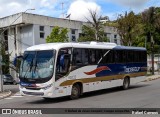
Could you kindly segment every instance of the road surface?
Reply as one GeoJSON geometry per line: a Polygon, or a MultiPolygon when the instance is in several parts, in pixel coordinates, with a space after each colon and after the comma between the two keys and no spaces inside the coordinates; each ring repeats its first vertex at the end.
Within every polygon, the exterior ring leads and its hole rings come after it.
{"type": "MultiPolygon", "coordinates": [[[[25,97],[21,96],[18,91],[18,85],[14,86],[13,85],[9,85],[5,86],[6,89],[13,88],[10,90],[14,91],[15,94],[5,99],[0,100],[0,108],[51,108],[159,108],[160,106],[160,79],[159,79],[151,81],[139,83],[139,84],[132,85],[128,90],[123,90],[119,87],[108,89],[92,92],[84,94],[82,97],[76,100],[71,100],[67,97],[53,99],[48,101],[43,99],[44,98],[38,97],[29,96],[25,97]]],[[[109,116],[117,117],[132,117],[133,115],[111,115],[109,116]]],[[[66,116],[70,117],[72,115],[56,115],[60,117],[62,116],[66,116]]],[[[99,115],[87,115],[85,116],[91,117],[95,116],[96,117],[99,115]]],[[[17,117],[15,116],[23,117],[23,115],[13,115],[13,116],[17,117]]],[[[76,115],[76,117],[80,117],[83,115],[76,115]]],[[[154,115],[154,117],[160,117],[160,114],[159,116],[154,115]]],[[[142,117],[146,117],[146,115],[141,115],[142,117]]],[[[49,115],[47,116],[54,117],[53,115],[49,115]]],[[[107,116],[105,115],[100,115],[105,117],[107,116]]]]}

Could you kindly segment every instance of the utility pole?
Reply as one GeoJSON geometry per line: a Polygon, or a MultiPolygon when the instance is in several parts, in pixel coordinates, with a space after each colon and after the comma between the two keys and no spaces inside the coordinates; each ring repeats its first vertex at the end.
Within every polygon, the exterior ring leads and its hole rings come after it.
{"type": "MultiPolygon", "coordinates": [[[[2,62],[1,49],[0,51],[0,84],[1,84],[0,88],[0,92],[3,92],[3,83],[2,70],[2,62]]],[[[2,44],[2,37],[0,37],[0,50],[2,46],[1,42],[2,44]]]]}
{"type": "Polygon", "coordinates": [[[63,2],[61,3],[62,7],[62,18],[64,18],[64,10],[63,12],[64,7],[64,3],[63,2]]]}
{"type": "MultiPolygon", "coordinates": [[[[2,46],[3,38],[2,37],[4,32],[8,30],[11,26],[12,25],[21,17],[23,13],[25,13],[29,10],[36,10],[34,9],[27,9],[27,10],[21,13],[13,22],[0,33],[0,49],[3,49],[2,48],[3,44],[2,46]]],[[[0,85],[0,92],[3,92],[3,84],[2,71],[2,56],[0,52],[0,82],[1,80],[0,85]]],[[[1,53],[1,50],[0,51],[1,53]]]]}
{"type": "Polygon", "coordinates": [[[152,69],[152,75],[154,75],[154,43],[153,36],[151,36],[151,57],[152,69]]]}

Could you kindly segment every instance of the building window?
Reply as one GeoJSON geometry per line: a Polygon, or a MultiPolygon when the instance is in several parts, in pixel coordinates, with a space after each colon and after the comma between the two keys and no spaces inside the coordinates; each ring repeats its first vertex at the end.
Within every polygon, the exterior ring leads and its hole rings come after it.
{"type": "Polygon", "coordinates": [[[71,29],[71,34],[74,34],[75,36],[75,29],[71,29]]]}
{"type": "Polygon", "coordinates": [[[117,37],[117,35],[114,35],[115,40],[117,37]]]}
{"type": "Polygon", "coordinates": [[[76,39],[76,29],[71,29],[71,41],[74,41],[75,43],[76,39]]]}
{"type": "Polygon", "coordinates": [[[83,66],[89,64],[89,55],[88,51],[89,53],[88,49],[76,48],[74,48],[73,55],[74,55],[73,58],[73,65],[78,66],[76,67],[80,66],[83,66]]]}
{"type": "Polygon", "coordinates": [[[76,37],[74,36],[72,36],[72,41],[76,41],[76,37]]]}
{"type": "Polygon", "coordinates": [[[40,38],[44,38],[44,32],[40,32],[40,38]]]}
{"type": "Polygon", "coordinates": [[[44,31],[44,26],[39,26],[39,30],[42,31],[44,31]]]}
{"type": "Polygon", "coordinates": [[[5,43],[4,48],[5,46],[5,51],[8,51],[8,31],[4,31],[4,37],[5,43]]]}
{"type": "Polygon", "coordinates": [[[40,36],[40,38],[45,38],[44,26],[39,26],[40,36]]]}
{"type": "Polygon", "coordinates": [[[117,43],[117,39],[114,39],[114,43],[118,44],[117,43]]]}

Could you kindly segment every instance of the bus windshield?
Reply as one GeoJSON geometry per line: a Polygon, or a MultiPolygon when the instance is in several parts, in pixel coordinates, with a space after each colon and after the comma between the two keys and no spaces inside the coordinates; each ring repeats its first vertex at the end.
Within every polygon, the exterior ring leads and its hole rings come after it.
{"type": "Polygon", "coordinates": [[[53,74],[54,66],[53,68],[54,64],[55,51],[51,50],[45,50],[41,51],[26,51],[24,54],[23,61],[21,62],[20,73],[20,78],[25,79],[38,79],[51,78],[51,77],[53,74]]]}

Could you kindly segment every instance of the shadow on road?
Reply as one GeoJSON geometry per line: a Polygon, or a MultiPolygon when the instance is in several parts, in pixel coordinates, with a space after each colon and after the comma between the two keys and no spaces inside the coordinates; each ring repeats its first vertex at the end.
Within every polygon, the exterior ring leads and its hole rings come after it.
{"type": "MultiPolygon", "coordinates": [[[[122,87],[117,87],[106,89],[95,91],[90,92],[86,93],[85,93],[78,99],[76,100],[80,100],[85,98],[89,98],[95,96],[107,94],[114,93],[121,91],[125,91],[132,90],[138,88],[140,88],[145,87],[150,85],[148,84],[142,84],[140,85],[134,85],[130,86],[130,88],[126,90],[123,90],[122,87]]],[[[33,104],[46,104],[57,103],[70,101],[74,101],[75,100],[71,100],[67,95],[67,97],[63,97],[50,99],[42,99],[34,101],[28,102],[26,103],[33,104]]]]}
{"type": "Polygon", "coordinates": [[[88,92],[90,93],[86,93],[80,98],[87,98],[100,95],[108,94],[115,93],[120,91],[125,91],[132,90],[138,88],[149,86],[149,84],[145,84],[141,85],[133,85],[128,88],[130,89],[124,90],[123,89],[122,87],[117,87],[105,89],[100,90],[96,91],[88,92]]]}

